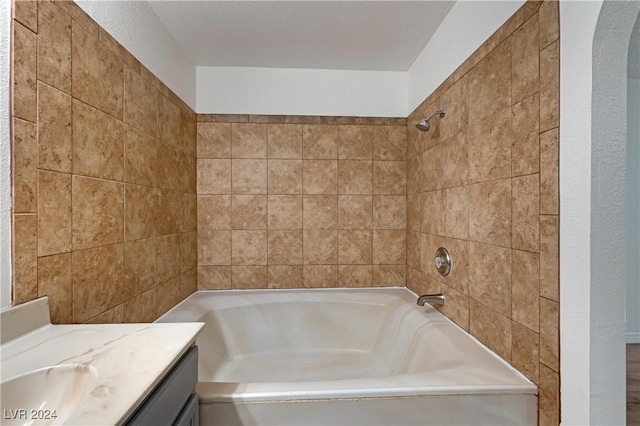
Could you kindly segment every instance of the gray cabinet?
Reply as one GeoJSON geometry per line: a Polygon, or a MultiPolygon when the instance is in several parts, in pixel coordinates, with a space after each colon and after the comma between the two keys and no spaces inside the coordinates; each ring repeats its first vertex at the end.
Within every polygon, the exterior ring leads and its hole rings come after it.
{"type": "Polygon", "coordinates": [[[195,392],[195,386],[197,382],[197,357],[198,353],[197,346],[192,346],[182,358],[178,361],[150,394],[124,424],[128,426],[162,426],[166,425],[199,426],[198,407],[198,398],[195,392]]]}

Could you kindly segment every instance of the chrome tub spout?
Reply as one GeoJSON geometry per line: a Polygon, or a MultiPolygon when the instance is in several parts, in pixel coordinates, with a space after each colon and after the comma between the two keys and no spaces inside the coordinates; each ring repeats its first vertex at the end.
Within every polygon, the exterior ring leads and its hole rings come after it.
{"type": "Polygon", "coordinates": [[[433,305],[435,305],[444,306],[445,302],[445,296],[441,293],[437,293],[439,294],[429,294],[420,296],[417,300],[417,304],[420,306],[424,306],[427,302],[433,305]]]}

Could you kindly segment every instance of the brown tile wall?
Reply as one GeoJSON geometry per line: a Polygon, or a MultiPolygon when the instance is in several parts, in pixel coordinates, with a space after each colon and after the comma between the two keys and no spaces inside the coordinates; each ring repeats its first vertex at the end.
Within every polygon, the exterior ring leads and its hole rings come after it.
{"type": "Polygon", "coordinates": [[[21,303],[46,295],[50,298],[53,323],[110,322],[149,322],[196,289],[196,117],[194,112],[75,4],[70,1],[19,1],[14,2],[13,41],[13,119],[12,134],[14,303],[21,303]]]}
{"type": "Polygon", "coordinates": [[[219,289],[384,286],[404,286],[406,282],[406,119],[328,117],[198,115],[197,131],[198,253],[198,288],[203,289],[219,289]]]}
{"type": "Polygon", "coordinates": [[[540,425],[559,424],[558,167],[558,106],[559,76],[558,2],[529,2],[520,9],[411,114],[407,121],[407,286],[418,293],[444,292],[448,301],[442,312],[526,375],[540,387],[540,425]],[[439,246],[448,247],[453,259],[452,273],[444,279],[434,267],[434,253],[439,246]],[[434,118],[429,132],[420,132],[412,125],[416,120],[445,106],[448,114],[442,119],[434,118]]]}

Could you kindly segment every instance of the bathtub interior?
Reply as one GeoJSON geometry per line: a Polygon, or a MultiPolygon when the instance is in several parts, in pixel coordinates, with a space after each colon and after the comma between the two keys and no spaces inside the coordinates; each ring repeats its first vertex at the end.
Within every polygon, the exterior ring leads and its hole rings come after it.
{"type": "Polygon", "coordinates": [[[415,295],[403,288],[383,289],[333,290],[281,290],[197,292],[159,319],[164,322],[202,321],[207,324],[197,339],[200,350],[199,381],[221,383],[278,383],[350,381],[373,381],[377,378],[390,378],[408,384],[418,376],[428,376],[431,383],[450,383],[452,376],[470,385],[485,383],[508,385],[524,378],[430,306],[420,307],[415,305],[415,295]]]}

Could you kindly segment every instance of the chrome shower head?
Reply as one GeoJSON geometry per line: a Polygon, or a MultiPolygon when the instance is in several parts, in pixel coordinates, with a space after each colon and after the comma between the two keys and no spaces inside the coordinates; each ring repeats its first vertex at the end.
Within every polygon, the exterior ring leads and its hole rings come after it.
{"type": "Polygon", "coordinates": [[[427,117],[416,122],[415,124],[416,128],[417,128],[422,131],[428,131],[430,128],[430,119],[435,115],[439,115],[440,118],[443,118],[445,116],[446,110],[447,109],[443,108],[442,109],[431,114],[427,117]]]}

